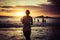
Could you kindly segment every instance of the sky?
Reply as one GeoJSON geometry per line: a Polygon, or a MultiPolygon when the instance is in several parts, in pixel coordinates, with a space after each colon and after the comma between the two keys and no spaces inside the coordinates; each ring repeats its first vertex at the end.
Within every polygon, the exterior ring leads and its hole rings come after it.
{"type": "Polygon", "coordinates": [[[0,0],[0,6],[14,6],[14,8],[0,8],[0,16],[24,16],[25,15],[25,11],[28,9],[30,10],[31,14],[30,15],[35,17],[38,16],[44,15],[45,16],[49,16],[56,17],[60,17],[60,13],[59,15],[58,11],[55,10],[55,8],[58,9],[54,6],[51,5],[53,5],[50,1],[46,0],[0,0]],[[20,6],[21,7],[16,7],[16,6],[20,6]],[[2,10],[4,11],[1,11],[2,10]]]}
{"type": "Polygon", "coordinates": [[[10,6],[14,6],[18,5],[23,6],[37,6],[39,4],[49,4],[51,3],[47,1],[49,0],[0,0],[0,5],[3,6],[3,5],[8,6],[9,5],[10,6]]]}

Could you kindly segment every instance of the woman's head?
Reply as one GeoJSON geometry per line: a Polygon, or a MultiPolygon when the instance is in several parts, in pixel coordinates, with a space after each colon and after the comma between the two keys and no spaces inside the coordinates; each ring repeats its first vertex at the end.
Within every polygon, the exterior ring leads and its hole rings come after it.
{"type": "Polygon", "coordinates": [[[30,11],[28,10],[26,10],[26,15],[29,15],[30,13],[30,11]]]}

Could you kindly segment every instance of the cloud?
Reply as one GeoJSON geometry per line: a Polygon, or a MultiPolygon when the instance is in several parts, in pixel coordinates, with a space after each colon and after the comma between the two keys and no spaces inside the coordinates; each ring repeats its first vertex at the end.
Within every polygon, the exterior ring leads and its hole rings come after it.
{"type": "Polygon", "coordinates": [[[60,0],[49,0],[53,3],[51,4],[54,4],[54,8],[53,9],[57,12],[55,13],[59,13],[60,15],[60,0]]]}
{"type": "Polygon", "coordinates": [[[48,0],[51,2],[56,5],[60,5],[60,0],[48,0]]]}
{"type": "Polygon", "coordinates": [[[54,14],[58,15],[56,14],[60,15],[60,6],[58,5],[59,6],[55,5],[50,4],[52,5],[47,4],[49,5],[44,4],[40,5],[41,4],[37,4],[41,7],[43,7],[43,11],[48,12],[52,14],[54,14]]]}
{"type": "Polygon", "coordinates": [[[25,5],[30,6],[28,5],[36,6],[38,4],[48,4],[47,0],[0,0],[0,2],[1,2],[5,3],[3,5],[7,6],[6,5],[8,6],[9,5],[22,5],[27,6],[25,5]]]}
{"type": "Polygon", "coordinates": [[[5,2],[0,2],[0,6],[2,6],[4,3],[5,2]]]}

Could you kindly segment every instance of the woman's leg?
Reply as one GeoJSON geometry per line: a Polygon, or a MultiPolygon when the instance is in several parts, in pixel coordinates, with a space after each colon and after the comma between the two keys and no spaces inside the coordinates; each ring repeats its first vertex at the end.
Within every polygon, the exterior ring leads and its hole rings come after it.
{"type": "Polygon", "coordinates": [[[31,31],[26,31],[25,30],[24,35],[26,39],[26,40],[30,40],[30,37],[31,31]]]}

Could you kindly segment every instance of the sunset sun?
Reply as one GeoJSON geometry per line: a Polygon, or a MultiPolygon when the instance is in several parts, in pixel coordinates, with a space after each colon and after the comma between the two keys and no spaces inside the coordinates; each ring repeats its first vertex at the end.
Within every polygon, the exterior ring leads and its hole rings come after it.
{"type": "Polygon", "coordinates": [[[25,15],[24,12],[20,12],[16,13],[16,16],[24,16],[25,15]]]}

